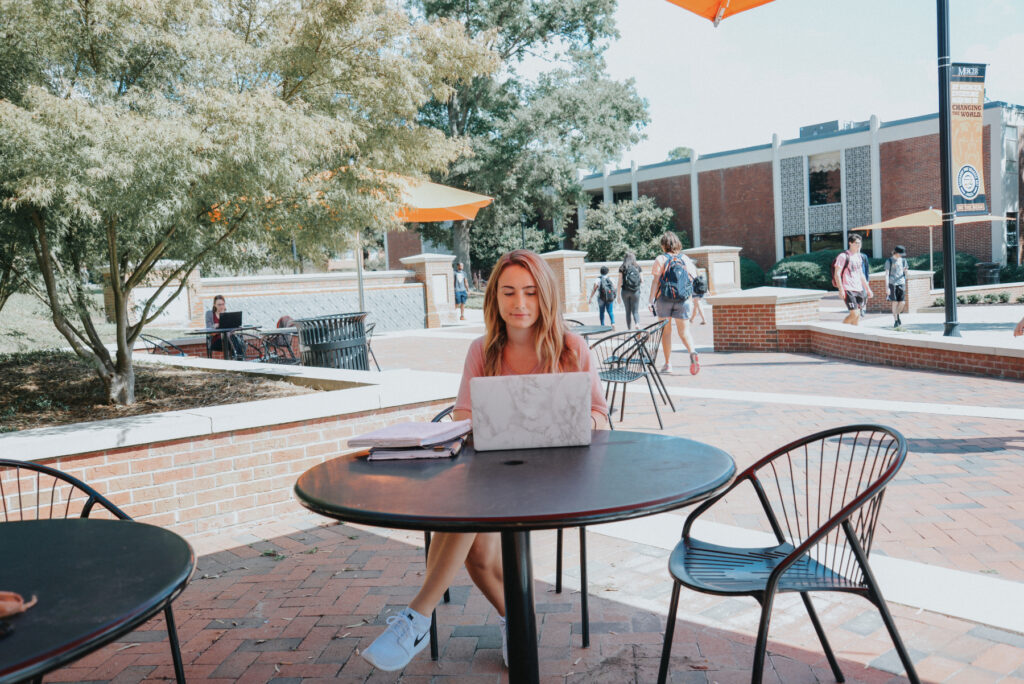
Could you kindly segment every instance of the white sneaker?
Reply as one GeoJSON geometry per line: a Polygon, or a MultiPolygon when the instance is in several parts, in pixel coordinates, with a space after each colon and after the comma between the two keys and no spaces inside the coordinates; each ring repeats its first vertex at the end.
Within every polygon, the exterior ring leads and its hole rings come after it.
{"type": "Polygon", "coordinates": [[[667,363],[664,363],[660,370],[660,373],[667,374],[671,374],[672,372],[672,368],[671,364],[667,363]]]}
{"type": "Polygon", "coordinates": [[[499,626],[501,630],[502,642],[502,655],[504,664],[507,669],[509,665],[508,652],[508,630],[506,618],[499,616],[499,626]]]}
{"type": "Polygon", "coordinates": [[[429,644],[429,627],[417,636],[413,623],[412,616],[403,611],[401,614],[389,616],[386,620],[388,627],[368,648],[361,652],[361,656],[376,668],[385,671],[394,671],[403,669],[413,658],[429,644]]]}

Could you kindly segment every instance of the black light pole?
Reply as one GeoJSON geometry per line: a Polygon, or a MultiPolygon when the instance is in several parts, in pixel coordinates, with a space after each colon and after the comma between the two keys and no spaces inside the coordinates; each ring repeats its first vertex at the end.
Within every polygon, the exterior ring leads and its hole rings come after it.
{"type": "Polygon", "coordinates": [[[520,221],[521,225],[521,248],[525,250],[526,248],[526,244],[525,219],[521,217],[520,221]]]}
{"type": "Polygon", "coordinates": [[[954,221],[951,158],[951,134],[949,97],[951,61],[950,57],[949,14],[948,0],[937,0],[938,66],[940,158],[943,231],[944,298],[946,318],[944,332],[944,336],[960,337],[957,318],[956,303],[955,225],[954,221]]]}

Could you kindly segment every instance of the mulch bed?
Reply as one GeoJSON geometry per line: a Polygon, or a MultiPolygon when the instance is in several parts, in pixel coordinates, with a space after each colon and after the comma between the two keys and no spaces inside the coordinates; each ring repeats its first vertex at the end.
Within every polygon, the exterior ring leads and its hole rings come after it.
{"type": "Polygon", "coordinates": [[[136,402],[129,406],[108,405],[102,382],[90,367],[73,354],[59,351],[37,351],[27,353],[0,355],[0,432],[4,432],[210,406],[305,394],[317,390],[242,373],[216,372],[135,363],[135,382],[136,402]]]}

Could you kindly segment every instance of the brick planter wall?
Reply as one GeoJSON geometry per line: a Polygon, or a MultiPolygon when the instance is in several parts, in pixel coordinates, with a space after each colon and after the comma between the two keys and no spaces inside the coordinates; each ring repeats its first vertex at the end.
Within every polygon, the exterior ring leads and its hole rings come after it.
{"type": "Polygon", "coordinates": [[[734,293],[714,296],[707,298],[714,308],[714,351],[779,351],[778,325],[809,322],[818,320],[819,301],[827,293],[823,291],[764,287],[734,293]]]}

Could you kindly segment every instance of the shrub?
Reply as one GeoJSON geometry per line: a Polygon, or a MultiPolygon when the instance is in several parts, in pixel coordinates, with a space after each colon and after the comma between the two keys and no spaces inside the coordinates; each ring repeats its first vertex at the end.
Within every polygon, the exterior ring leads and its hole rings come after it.
{"type": "Polygon", "coordinates": [[[979,295],[975,294],[971,294],[967,296],[967,304],[975,304],[979,303],[980,299],[979,295]]]}
{"type": "Polygon", "coordinates": [[[1017,296],[1016,301],[1018,303],[1024,303],[1024,294],[1017,296]]]}
{"type": "Polygon", "coordinates": [[[993,293],[986,293],[983,297],[983,301],[987,304],[994,304],[997,300],[997,296],[993,293]]]}
{"type": "Polygon", "coordinates": [[[957,295],[956,297],[957,303],[961,305],[965,305],[967,302],[966,296],[962,295],[957,295]]]}
{"type": "Polygon", "coordinates": [[[1009,293],[1005,292],[1000,292],[997,296],[998,301],[1001,303],[1008,303],[1010,298],[1009,293]]]}
{"type": "Polygon", "coordinates": [[[761,286],[765,284],[765,273],[761,266],[751,259],[744,257],[740,257],[740,266],[741,288],[748,289],[761,286]]]}
{"type": "Polygon", "coordinates": [[[1000,268],[1000,282],[1007,283],[1024,282],[1024,266],[1008,265],[1000,268]]]}
{"type": "Polygon", "coordinates": [[[775,264],[769,271],[769,276],[782,275],[788,275],[787,287],[829,290],[834,290],[831,281],[830,267],[832,263],[838,254],[840,250],[824,250],[807,254],[799,254],[784,258],[775,264]]]}
{"type": "Polygon", "coordinates": [[[944,298],[940,297],[934,300],[933,305],[935,307],[943,307],[945,306],[945,302],[944,298]]]}
{"type": "MultiPolygon", "coordinates": [[[[958,252],[955,257],[957,286],[977,285],[975,266],[977,262],[977,258],[969,254],[958,252]]],[[[933,256],[935,269],[934,286],[941,289],[944,285],[943,270],[943,252],[934,252],[933,256]]],[[[907,259],[909,267],[914,270],[927,270],[929,266],[929,255],[925,253],[907,259]]]]}

